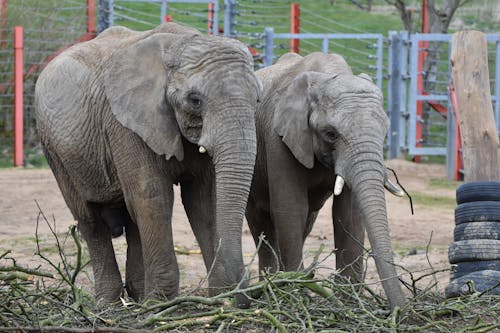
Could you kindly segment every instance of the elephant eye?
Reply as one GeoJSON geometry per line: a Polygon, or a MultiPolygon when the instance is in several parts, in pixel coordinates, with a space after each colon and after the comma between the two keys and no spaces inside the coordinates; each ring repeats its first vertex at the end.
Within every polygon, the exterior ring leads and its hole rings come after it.
{"type": "Polygon", "coordinates": [[[339,137],[339,135],[337,131],[335,130],[327,130],[325,133],[325,137],[327,140],[332,142],[337,140],[339,137]]]}
{"type": "Polygon", "coordinates": [[[187,98],[188,102],[193,108],[198,109],[200,108],[202,104],[202,100],[198,94],[194,93],[190,93],[187,98]]]}

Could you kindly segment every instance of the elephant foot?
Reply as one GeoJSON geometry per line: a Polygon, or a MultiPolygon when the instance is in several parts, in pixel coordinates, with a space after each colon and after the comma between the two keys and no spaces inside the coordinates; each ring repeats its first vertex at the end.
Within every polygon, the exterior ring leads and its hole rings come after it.
{"type": "Polygon", "coordinates": [[[144,298],[144,283],[138,283],[134,281],[127,281],[125,285],[125,289],[127,293],[127,295],[135,301],[138,302],[142,301],[144,298]]]}
{"type": "Polygon", "coordinates": [[[118,301],[123,294],[123,286],[121,282],[119,284],[115,284],[114,283],[112,287],[109,286],[105,288],[97,288],[96,286],[96,299],[102,301],[106,303],[112,303],[118,301]]]}
{"type": "Polygon", "coordinates": [[[246,295],[242,293],[239,293],[235,295],[236,306],[241,309],[248,309],[250,306],[251,305],[251,301],[246,295]]]}
{"type": "MultiPolygon", "coordinates": [[[[215,296],[233,289],[236,288],[236,285],[227,283],[221,283],[221,279],[209,278],[209,296],[215,296]]],[[[249,297],[244,293],[235,293],[234,296],[235,305],[241,309],[246,309],[250,307],[251,301],[249,297]]],[[[248,287],[248,281],[243,281],[238,284],[238,289],[244,289],[248,287]]]]}

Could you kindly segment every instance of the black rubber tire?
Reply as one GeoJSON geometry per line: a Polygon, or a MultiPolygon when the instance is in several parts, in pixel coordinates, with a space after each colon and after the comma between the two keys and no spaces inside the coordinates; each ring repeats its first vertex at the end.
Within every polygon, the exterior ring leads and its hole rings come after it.
{"type": "Polygon", "coordinates": [[[453,280],[474,272],[486,270],[493,270],[500,271],[500,259],[498,260],[492,260],[478,261],[464,262],[458,263],[453,265],[452,270],[450,273],[450,280],[453,280]]]}
{"type": "Polygon", "coordinates": [[[495,295],[500,295],[500,271],[490,270],[484,270],[465,275],[457,279],[451,280],[449,285],[445,289],[445,297],[456,297],[471,294],[475,292],[483,292],[487,291],[486,294],[495,295]],[[469,286],[469,281],[471,285],[472,289],[469,286]]]}
{"type": "Polygon", "coordinates": [[[489,239],[500,240],[500,222],[472,222],[462,223],[455,226],[454,231],[454,241],[468,240],[475,239],[489,239]]]}
{"type": "Polygon", "coordinates": [[[500,201],[479,201],[475,202],[462,203],[455,208],[455,224],[459,224],[469,222],[494,221],[500,221],[500,201]]]}
{"type": "Polygon", "coordinates": [[[456,196],[457,204],[479,201],[500,201],[500,182],[488,181],[479,181],[477,182],[471,182],[463,184],[457,188],[456,192],[456,196]]]}
{"type": "Polygon", "coordinates": [[[448,249],[448,257],[451,264],[462,262],[481,260],[496,260],[500,259],[500,240],[482,239],[474,239],[472,240],[464,240],[453,242],[450,245],[448,249]]]}

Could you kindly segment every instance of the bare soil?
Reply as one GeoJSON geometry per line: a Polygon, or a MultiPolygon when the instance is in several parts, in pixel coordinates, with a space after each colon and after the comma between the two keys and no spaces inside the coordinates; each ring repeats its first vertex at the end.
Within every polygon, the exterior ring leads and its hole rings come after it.
{"type": "MultiPolygon", "coordinates": [[[[406,281],[411,281],[410,274],[417,278],[430,272],[449,268],[447,249],[453,237],[455,190],[459,183],[447,180],[444,165],[432,164],[418,164],[402,160],[390,160],[386,164],[397,172],[400,181],[413,198],[415,212],[412,216],[408,198],[399,198],[386,193],[389,222],[396,263],[402,267],[400,271],[406,281]]],[[[41,266],[43,270],[47,266],[36,254],[35,230],[39,219],[38,235],[43,245],[43,250],[49,257],[57,259],[57,249],[49,228],[40,216],[40,211],[55,226],[58,233],[66,232],[69,226],[76,223],[64,201],[50,169],[1,169],[0,174],[0,255],[8,250],[12,251],[9,256],[16,259],[18,263],[33,268],[41,266]]],[[[179,250],[177,256],[181,274],[181,288],[186,291],[197,287],[204,278],[206,273],[198,246],[192,233],[180,200],[177,186],[173,218],[174,241],[179,250]]],[[[322,244],[325,250],[320,258],[324,259],[317,274],[327,274],[333,272],[334,256],[329,255],[334,248],[330,199],[321,211],[304,248],[305,265],[311,262],[322,244]]],[[[254,257],[255,247],[251,235],[245,222],[243,230],[243,244],[244,258],[254,276],[257,259],[254,257]]],[[[433,285],[442,290],[449,281],[449,273],[446,271],[421,280],[418,285],[423,289],[433,285]]],[[[115,249],[120,267],[124,268],[126,244],[123,236],[114,240],[115,249]]],[[[369,259],[367,263],[367,282],[374,283],[374,288],[380,290],[373,260],[369,259]]]]}

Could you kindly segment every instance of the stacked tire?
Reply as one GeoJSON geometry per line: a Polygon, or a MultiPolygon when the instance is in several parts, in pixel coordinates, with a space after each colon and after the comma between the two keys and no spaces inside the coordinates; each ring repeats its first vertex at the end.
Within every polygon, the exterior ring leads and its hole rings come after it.
{"type": "Polygon", "coordinates": [[[445,290],[445,296],[454,297],[479,292],[483,292],[495,295],[500,295],[500,182],[471,182],[461,185],[456,192],[457,206],[455,210],[455,218],[454,241],[449,247],[448,252],[449,261],[452,266],[452,271],[450,275],[450,283],[445,290]]]}

